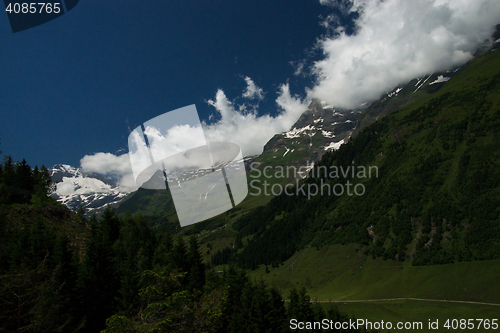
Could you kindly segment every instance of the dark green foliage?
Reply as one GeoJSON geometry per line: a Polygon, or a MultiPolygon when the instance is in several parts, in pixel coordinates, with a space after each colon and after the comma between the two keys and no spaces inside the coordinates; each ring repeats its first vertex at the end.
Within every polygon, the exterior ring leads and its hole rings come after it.
{"type": "Polygon", "coordinates": [[[11,155],[5,156],[3,163],[2,182],[8,187],[14,187],[16,184],[17,177],[14,168],[14,163],[11,156],[9,156],[11,155]]]}
{"type": "Polygon", "coordinates": [[[53,190],[50,175],[47,169],[43,165],[39,171],[37,165],[33,170],[24,159],[20,162],[14,162],[9,154],[0,165],[0,185],[2,189],[0,193],[0,202],[9,203],[26,203],[30,201],[40,207],[47,203],[47,197],[53,190]]]}
{"type": "Polygon", "coordinates": [[[14,170],[15,175],[14,182],[14,186],[20,188],[30,191],[33,191],[35,183],[35,176],[32,171],[30,166],[29,166],[24,158],[21,162],[16,164],[14,170]]]}
{"type": "Polygon", "coordinates": [[[187,260],[189,269],[188,274],[188,288],[190,291],[197,290],[202,290],[205,283],[205,266],[202,261],[202,258],[197,240],[194,236],[191,236],[189,240],[189,246],[187,256],[187,260]]]}
{"type": "Polygon", "coordinates": [[[79,325],[77,284],[78,272],[78,262],[75,251],[75,244],[71,245],[69,238],[73,238],[69,230],[79,230],[76,221],[71,219],[65,220],[69,215],[66,209],[58,206],[46,206],[38,208],[32,206],[15,204],[4,206],[2,210],[2,230],[0,234],[0,296],[1,329],[7,331],[18,331],[40,332],[61,330],[68,331],[79,325]],[[61,222],[66,225],[63,230],[61,222]]]}
{"type": "Polygon", "coordinates": [[[85,254],[80,267],[79,280],[79,284],[81,299],[81,311],[86,313],[86,321],[85,326],[87,332],[94,332],[102,329],[105,319],[111,316],[116,305],[114,299],[118,297],[119,283],[119,278],[114,264],[113,251],[114,242],[110,238],[112,221],[115,217],[108,213],[105,219],[100,220],[98,224],[92,225],[91,229],[92,236],[86,244],[85,254]]]}
{"type": "MultiPolygon", "coordinates": [[[[99,219],[95,215],[87,221],[64,207],[47,202],[41,208],[28,204],[7,204],[0,207],[2,219],[0,234],[0,329],[4,331],[35,332],[156,332],[288,332],[291,310],[287,311],[286,304],[277,288],[270,288],[262,282],[251,282],[242,270],[232,267],[219,274],[205,267],[195,235],[186,240],[178,237],[174,244],[168,234],[155,235],[142,217],[125,214],[121,219],[108,207],[99,219]]],[[[305,316],[317,320],[325,315],[319,307],[311,304],[303,289],[297,302],[291,304],[312,315],[305,316]]]]}

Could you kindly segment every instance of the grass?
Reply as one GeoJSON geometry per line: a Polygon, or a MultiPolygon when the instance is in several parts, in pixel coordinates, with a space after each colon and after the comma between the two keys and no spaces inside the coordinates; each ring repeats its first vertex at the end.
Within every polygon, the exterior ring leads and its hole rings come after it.
{"type": "MultiPolygon", "coordinates": [[[[362,254],[355,244],[326,246],[318,250],[311,247],[302,250],[293,256],[278,268],[267,267],[271,271],[266,275],[264,266],[248,274],[255,280],[262,279],[269,284],[277,286],[287,299],[290,287],[306,288],[313,301],[319,301],[325,307],[329,307],[329,302],[333,301],[341,311],[352,316],[373,321],[421,321],[427,326],[429,318],[434,322],[437,318],[442,325],[448,319],[500,318],[500,306],[466,303],[443,302],[442,300],[500,304],[500,286],[497,281],[500,270],[500,260],[465,262],[445,265],[425,266],[414,266],[392,260],[373,259],[362,254]],[[431,301],[400,298],[413,298],[435,300],[431,301]],[[388,301],[383,299],[400,299],[388,301]]],[[[439,331],[446,330],[441,327],[439,331]]]]}
{"type": "MultiPolygon", "coordinates": [[[[464,304],[449,304],[424,301],[403,300],[399,301],[362,303],[338,303],[337,306],[340,311],[354,317],[372,322],[391,322],[394,328],[398,322],[422,322],[423,329],[418,331],[421,332],[435,332],[454,331],[454,330],[443,327],[447,320],[459,319],[490,319],[499,318],[500,307],[482,305],[464,304]],[[439,329],[435,330],[428,329],[429,321],[435,322],[438,321],[439,329]]],[[[472,330],[458,330],[458,331],[481,332],[490,332],[484,328],[478,329],[472,330]]],[[[388,330],[380,330],[383,332],[388,332],[388,330]]],[[[416,331],[418,330],[404,330],[407,331],[416,331]]],[[[474,325],[478,325],[477,320],[474,325]]]]}
{"type": "Polygon", "coordinates": [[[362,254],[355,244],[326,246],[318,250],[314,248],[307,248],[297,253],[278,268],[270,268],[270,273],[266,274],[263,266],[249,274],[254,278],[262,279],[286,291],[294,285],[307,288],[310,295],[320,301],[337,300],[352,300],[413,297],[418,298],[456,300],[496,303],[500,303],[500,286],[496,283],[500,269],[500,260],[465,262],[444,265],[424,266],[412,266],[408,263],[401,263],[393,260],[373,259],[362,254]]]}

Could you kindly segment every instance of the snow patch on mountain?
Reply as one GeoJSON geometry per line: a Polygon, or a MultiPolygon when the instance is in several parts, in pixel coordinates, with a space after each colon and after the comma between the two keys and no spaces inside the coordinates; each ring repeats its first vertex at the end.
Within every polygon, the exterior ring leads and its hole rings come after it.
{"type": "Polygon", "coordinates": [[[76,211],[80,205],[86,212],[87,217],[104,210],[107,205],[116,205],[131,192],[122,188],[101,175],[94,173],[85,173],[82,169],[67,165],[61,164],[55,166],[49,170],[53,183],[56,184],[56,190],[51,196],[61,203],[65,205],[70,209],[76,211]]]}
{"type": "Polygon", "coordinates": [[[433,74],[430,74],[419,86],[418,84],[421,82],[421,80],[420,78],[416,85],[417,86],[418,85],[418,87],[416,88],[414,92],[418,91],[430,78],[433,74]]]}
{"type": "Polygon", "coordinates": [[[77,176],[75,177],[64,177],[62,181],[57,184],[57,188],[56,193],[61,196],[65,196],[75,194],[84,194],[92,192],[103,193],[112,192],[112,187],[95,178],[87,178],[83,176],[77,176]]]}
{"type": "Polygon", "coordinates": [[[396,90],[388,94],[387,95],[388,99],[389,98],[397,96],[402,89],[403,88],[397,88],[396,90]]]}
{"type": "Polygon", "coordinates": [[[446,82],[451,78],[449,77],[444,77],[443,75],[439,75],[437,79],[434,81],[428,84],[431,85],[438,83],[445,82],[446,82]]]}
{"type": "Polygon", "coordinates": [[[322,135],[327,138],[334,138],[335,136],[335,134],[334,133],[330,131],[322,130],[322,135]]]}
{"type": "Polygon", "coordinates": [[[304,132],[309,131],[316,130],[316,128],[310,125],[307,125],[307,126],[297,129],[298,128],[293,128],[293,129],[282,134],[288,139],[297,138],[301,136],[304,132]]]}
{"type": "Polygon", "coordinates": [[[332,142],[327,146],[324,147],[325,150],[338,150],[343,143],[344,145],[344,139],[343,139],[338,142],[332,142]]]}

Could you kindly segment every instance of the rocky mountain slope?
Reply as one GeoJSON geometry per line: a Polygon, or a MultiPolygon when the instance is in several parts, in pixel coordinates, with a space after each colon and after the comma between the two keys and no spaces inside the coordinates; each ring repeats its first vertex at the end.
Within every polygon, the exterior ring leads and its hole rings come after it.
{"type": "Polygon", "coordinates": [[[337,149],[344,143],[348,141],[355,127],[360,111],[339,109],[320,101],[314,100],[289,131],[275,135],[265,146],[262,154],[258,160],[267,162],[272,165],[301,165],[311,164],[318,160],[328,151],[337,149]]]}

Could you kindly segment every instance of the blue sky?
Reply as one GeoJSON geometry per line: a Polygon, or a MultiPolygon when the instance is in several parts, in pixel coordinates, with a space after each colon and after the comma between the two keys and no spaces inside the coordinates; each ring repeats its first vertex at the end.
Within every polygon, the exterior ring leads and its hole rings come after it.
{"type": "Polygon", "coordinates": [[[216,0],[181,1],[123,0],[89,1],[83,0],[72,10],[58,19],[25,31],[12,33],[6,12],[0,16],[0,150],[18,160],[24,158],[32,165],[69,164],[106,175],[128,184],[132,183],[127,143],[129,131],[150,119],[169,111],[195,103],[203,121],[211,121],[211,134],[223,141],[230,140],[239,144],[244,155],[257,154],[273,135],[288,130],[314,97],[337,107],[360,108],[413,78],[456,67],[470,60],[477,47],[492,34],[495,24],[500,23],[500,5],[497,0],[263,0],[242,1],[216,0]]]}
{"type": "Polygon", "coordinates": [[[128,130],[162,113],[195,103],[204,118],[216,110],[204,101],[214,98],[218,88],[223,88],[229,98],[235,98],[246,86],[244,77],[248,76],[268,92],[260,105],[260,113],[276,113],[275,99],[278,85],[288,81],[298,94],[302,91],[307,79],[294,77],[294,68],[289,62],[304,59],[318,36],[324,32],[319,17],[329,10],[318,2],[308,0],[196,1],[82,1],[69,13],[49,23],[15,34],[11,32],[6,13],[0,16],[1,61],[0,78],[1,121],[0,128],[1,150],[17,159],[26,158],[30,164],[51,166],[57,163],[65,163],[78,166],[83,155],[99,152],[116,152],[127,147],[128,130]]]}

